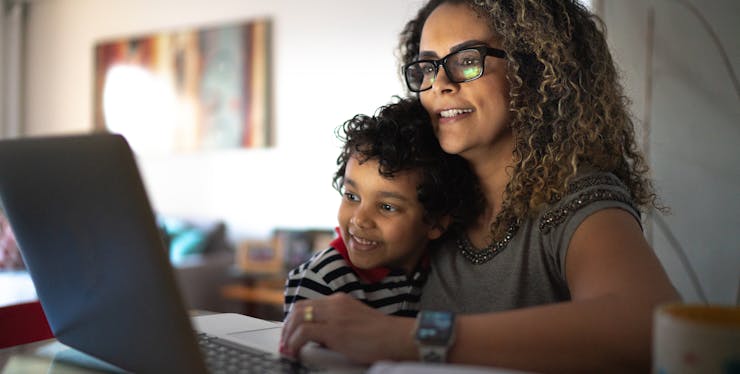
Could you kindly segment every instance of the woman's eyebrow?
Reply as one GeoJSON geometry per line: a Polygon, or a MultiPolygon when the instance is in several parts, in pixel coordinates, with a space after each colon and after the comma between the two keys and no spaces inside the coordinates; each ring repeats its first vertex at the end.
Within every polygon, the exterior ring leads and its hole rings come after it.
{"type": "MultiPolygon", "coordinates": [[[[452,53],[468,48],[482,46],[487,46],[486,42],[479,40],[474,39],[472,40],[468,40],[458,44],[454,45],[450,49],[450,53],[452,53]]],[[[423,59],[438,58],[437,53],[432,51],[419,51],[419,59],[423,59]]]]}
{"type": "Polygon", "coordinates": [[[469,40],[464,42],[463,42],[453,46],[450,48],[450,52],[453,53],[457,51],[462,50],[467,48],[483,46],[488,46],[486,42],[479,40],[469,40]]]}

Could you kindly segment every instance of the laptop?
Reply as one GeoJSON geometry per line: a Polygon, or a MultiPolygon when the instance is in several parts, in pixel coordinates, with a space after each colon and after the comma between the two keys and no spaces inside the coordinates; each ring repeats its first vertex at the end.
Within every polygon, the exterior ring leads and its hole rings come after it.
{"type": "Polygon", "coordinates": [[[140,373],[195,373],[220,372],[200,343],[205,341],[252,354],[258,353],[274,364],[269,368],[254,365],[255,372],[303,372],[317,369],[333,372],[363,371],[366,367],[356,366],[337,353],[313,345],[302,351],[300,363],[286,361],[278,352],[282,324],[237,314],[219,314],[191,317],[187,313],[175,279],[171,265],[131,149],[122,136],[113,134],[84,135],[25,138],[0,141],[0,201],[11,223],[20,249],[53,333],[60,342],[123,370],[140,373]]]}

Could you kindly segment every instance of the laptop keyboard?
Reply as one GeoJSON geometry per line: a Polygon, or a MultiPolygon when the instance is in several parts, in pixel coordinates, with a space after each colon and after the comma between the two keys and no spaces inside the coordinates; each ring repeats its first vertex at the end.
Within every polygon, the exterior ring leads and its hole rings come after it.
{"type": "Polygon", "coordinates": [[[245,347],[235,347],[216,338],[200,332],[198,335],[198,341],[205,360],[206,365],[209,371],[214,374],[227,373],[306,373],[319,371],[314,368],[310,368],[300,363],[284,358],[277,358],[267,353],[245,347]]]}

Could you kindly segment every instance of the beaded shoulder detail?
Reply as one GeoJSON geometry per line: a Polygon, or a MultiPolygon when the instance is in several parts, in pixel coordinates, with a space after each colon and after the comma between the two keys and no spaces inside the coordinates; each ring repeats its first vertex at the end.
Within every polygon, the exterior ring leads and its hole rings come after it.
{"type": "Polygon", "coordinates": [[[593,186],[606,185],[618,187],[622,188],[626,190],[626,187],[621,180],[612,174],[600,173],[578,179],[570,183],[567,189],[567,194],[573,194],[593,186]]]}
{"type": "Polygon", "coordinates": [[[478,249],[473,246],[468,237],[464,233],[460,233],[459,237],[456,240],[456,244],[460,252],[465,259],[474,264],[477,265],[483,264],[489,261],[499,253],[504,250],[517,232],[519,227],[518,221],[514,220],[508,225],[504,238],[499,241],[494,241],[486,247],[482,249],[478,249]]]}
{"type": "Polygon", "coordinates": [[[610,174],[595,174],[574,181],[568,186],[567,195],[579,194],[566,203],[555,208],[549,210],[544,213],[539,222],[539,229],[541,233],[546,234],[563,222],[566,218],[582,208],[596,201],[604,201],[608,200],[621,202],[626,204],[638,211],[631,198],[627,192],[626,187],[617,177],[610,174]],[[607,186],[618,187],[618,190],[606,188],[607,186]]]}

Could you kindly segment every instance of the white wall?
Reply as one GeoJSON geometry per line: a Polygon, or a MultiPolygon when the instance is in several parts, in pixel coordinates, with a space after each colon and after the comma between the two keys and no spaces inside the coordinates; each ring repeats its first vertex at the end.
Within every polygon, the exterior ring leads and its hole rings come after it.
{"type": "MultiPolygon", "coordinates": [[[[656,184],[665,204],[671,208],[672,214],[662,217],[669,228],[665,231],[657,221],[648,222],[654,247],[675,285],[688,301],[702,301],[685,265],[680,260],[679,249],[685,253],[690,267],[695,270],[699,285],[709,301],[724,303],[738,302],[740,287],[740,122],[740,97],[734,89],[717,48],[697,17],[679,0],[607,1],[604,8],[609,40],[616,59],[622,68],[628,93],[634,102],[633,109],[636,116],[649,122],[649,157],[656,184]],[[651,6],[654,10],[654,28],[652,66],[648,66],[648,12],[651,6]],[[652,78],[652,106],[646,104],[647,84],[652,78]]],[[[740,2],[733,0],[693,1],[719,37],[736,74],[740,73],[740,23],[740,2]]]]}
{"type": "Polygon", "coordinates": [[[267,16],[273,20],[274,112],[277,145],[274,149],[212,152],[199,154],[162,156],[142,156],[138,159],[155,209],[164,213],[188,216],[223,218],[227,220],[234,235],[266,236],[273,227],[334,227],[339,196],[330,186],[339,145],[333,129],[357,113],[370,113],[402,91],[394,53],[398,33],[420,4],[417,0],[338,1],[334,0],[295,1],[291,0],[37,0],[30,4],[27,35],[27,68],[26,133],[30,135],[86,132],[92,129],[93,46],[96,41],[113,37],[217,24],[267,16]]]}

